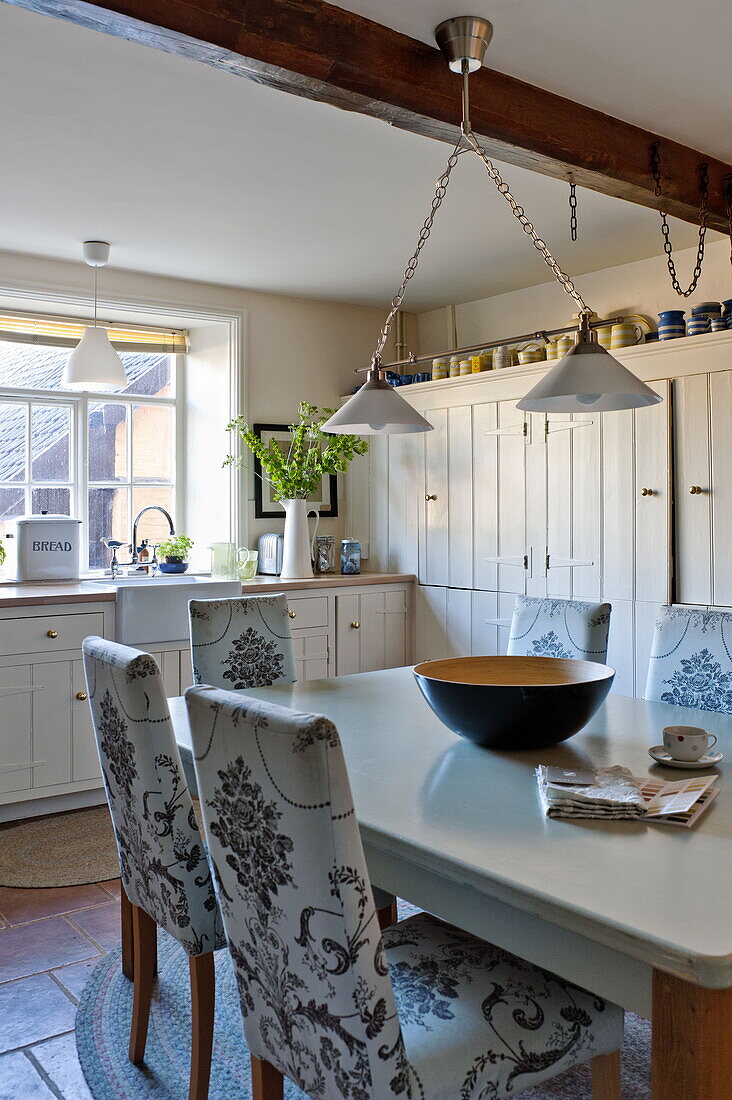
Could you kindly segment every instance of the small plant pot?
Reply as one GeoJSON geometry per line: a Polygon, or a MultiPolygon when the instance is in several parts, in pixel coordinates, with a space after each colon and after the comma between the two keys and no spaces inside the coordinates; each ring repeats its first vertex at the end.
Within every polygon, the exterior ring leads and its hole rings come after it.
{"type": "Polygon", "coordinates": [[[168,574],[181,574],[187,571],[189,564],[188,562],[179,557],[167,556],[164,561],[159,563],[159,568],[160,572],[168,574]]]}

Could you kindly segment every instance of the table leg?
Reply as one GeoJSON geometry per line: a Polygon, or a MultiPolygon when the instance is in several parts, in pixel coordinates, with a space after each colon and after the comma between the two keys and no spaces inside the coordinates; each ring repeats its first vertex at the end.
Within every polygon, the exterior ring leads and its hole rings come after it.
{"type": "Polygon", "coordinates": [[[652,1073],[652,1100],[727,1100],[732,1093],[732,989],[716,990],[704,988],[655,969],[653,979],[652,1073]]]}

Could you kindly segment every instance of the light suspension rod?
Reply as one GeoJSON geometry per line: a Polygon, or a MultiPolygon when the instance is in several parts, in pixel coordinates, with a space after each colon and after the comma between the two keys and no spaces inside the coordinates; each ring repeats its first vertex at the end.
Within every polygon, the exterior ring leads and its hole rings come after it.
{"type": "MultiPolygon", "coordinates": [[[[474,353],[479,351],[530,340],[545,339],[552,336],[577,331],[577,324],[546,330],[540,330],[525,334],[493,341],[479,343],[475,345],[451,349],[407,358],[380,365],[380,370],[384,371],[417,363],[430,361],[436,358],[474,353]]],[[[588,323],[590,328],[599,328],[618,323],[625,319],[621,316],[607,318],[588,323]]],[[[363,373],[370,368],[355,368],[353,374],[363,373]]]]}

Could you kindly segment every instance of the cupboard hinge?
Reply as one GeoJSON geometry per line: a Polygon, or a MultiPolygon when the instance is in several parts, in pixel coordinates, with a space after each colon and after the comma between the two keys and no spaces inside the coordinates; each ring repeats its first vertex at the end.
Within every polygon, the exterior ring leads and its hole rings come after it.
{"type": "Polygon", "coordinates": [[[547,553],[545,559],[545,570],[548,571],[550,567],[550,557],[549,553],[547,553]]]}
{"type": "Polygon", "coordinates": [[[522,433],[525,438],[528,434],[528,422],[524,420],[523,424],[522,433]]]}
{"type": "Polygon", "coordinates": [[[523,568],[528,571],[529,565],[529,557],[527,553],[523,558],[523,568]]]}

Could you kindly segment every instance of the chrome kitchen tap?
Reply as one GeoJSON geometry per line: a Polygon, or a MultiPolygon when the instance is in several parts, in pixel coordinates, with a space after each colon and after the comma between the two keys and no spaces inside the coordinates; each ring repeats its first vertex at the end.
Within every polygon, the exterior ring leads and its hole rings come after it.
{"type": "MultiPolygon", "coordinates": [[[[152,505],[142,509],[135,518],[133,522],[132,544],[128,544],[132,556],[128,562],[119,562],[115,552],[124,544],[118,541],[106,538],[101,540],[106,546],[112,550],[111,569],[111,577],[116,577],[119,568],[127,566],[141,567],[138,556],[138,548],[137,535],[139,522],[143,515],[150,511],[159,511],[164,515],[168,522],[171,536],[175,534],[174,524],[171,515],[161,506],[152,505]]],[[[157,569],[157,547],[153,545],[153,552],[152,559],[144,564],[151,566],[154,574],[157,569]]]]}

